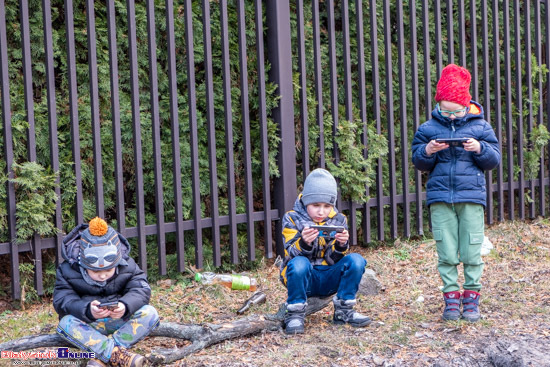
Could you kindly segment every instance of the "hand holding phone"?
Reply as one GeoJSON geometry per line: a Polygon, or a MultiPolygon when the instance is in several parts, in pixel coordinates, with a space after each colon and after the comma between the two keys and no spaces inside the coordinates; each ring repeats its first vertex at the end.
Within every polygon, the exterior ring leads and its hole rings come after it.
{"type": "Polygon", "coordinates": [[[468,141],[471,138],[439,138],[434,140],[438,143],[444,143],[449,145],[450,146],[459,146],[468,141]]]}
{"type": "Polygon", "coordinates": [[[111,311],[117,308],[118,306],[118,301],[113,301],[111,302],[106,302],[100,303],[100,304],[96,306],[101,309],[106,309],[111,311]]]}

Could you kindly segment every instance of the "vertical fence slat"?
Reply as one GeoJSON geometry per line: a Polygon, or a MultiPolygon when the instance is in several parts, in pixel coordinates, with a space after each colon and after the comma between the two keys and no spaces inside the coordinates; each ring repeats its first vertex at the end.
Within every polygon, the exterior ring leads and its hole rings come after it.
{"type": "MultiPolygon", "coordinates": [[[[264,34],[263,17],[262,0],[255,0],[256,45],[257,57],[258,78],[259,120],[261,145],[262,187],[264,219],[264,255],[268,258],[273,258],[272,233],[271,198],[270,183],[269,160],[269,149],[267,123],[265,74],[264,51],[264,34]]],[[[309,148],[306,154],[309,155],[309,148]]]]}
{"type": "MultiPolygon", "coordinates": [[[[24,84],[24,95],[28,126],[27,133],[27,157],[30,162],[34,162],[37,160],[36,145],[36,130],[33,94],[32,66],[30,40],[29,8],[27,1],[20,1],[20,17],[21,29],[22,51],[22,60],[24,84]]],[[[39,293],[43,292],[42,270],[41,237],[37,234],[33,234],[31,241],[31,248],[34,264],[35,262],[34,281],[35,287],[39,293]]]]}
{"type": "Polygon", "coordinates": [[[514,197],[515,193],[514,184],[514,169],[513,165],[514,157],[513,150],[515,145],[514,144],[512,108],[512,89],[511,68],[510,45],[510,31],[508,25],[510,24],[509,7],[509,0],[503,0],[503,24],[505,25],[504,30],[504,71],[505,91],[506,121],[507,153],[507,170],[508,188],[507,192],[508,196],[508,203],[509,219],[513,221],[515,217],[514,208],[514,197]]]}
{"type": "MultiPolygon", "coordinates": [[[[542,40],[541,31],[540,0],[536,0],[534,8],[535,24],[534,28],[535,30],[535,55],[538,67],[540,68],[542,64],[541,43],[542,40]]],[[[545,216],[546,207],[545,188],[545,175],[544,150],[541,151],[539,170],[539,213],[541,216],[545,216]]],[[[540,71],[536,73],[538,74],[537,87],[539,92],[538,95],[537,121],[537,125],[543,124],[543,108],[542,110],[543,103],[542,99],[543,93],[541,75],[540,71]]],[[[530,213],[530,217],[534,218],[536,214],[534,208],[530,213]]],[[[536,204],[533,201],[533,206],[536,204]]]]}
{"type": "MultiPolygon", "coordinates": [[[[530,136],[533,126],[533,107],[531,102],[533,99],[533,84],[531,76],[532,74],[531,60],[532,62],[531,45],[532,40],[531,31],[531,19],[530,15],[531,9],[530,4],[530,0],[526,0],[524,7],[524,36],[525,38],[523,43],[525,46],[525,68],[527,96],[528,102],[527,109],[528,107],[527,122],[527,135],[530,136]]],[[[528,204],[529,215],[531,218],[535,216],[535,181],[531,179],[528,181],[529,195],[532,199],[528,204]]],[[[528,140],[526,143],[529,148],[530,142],[528,140]]],[[[523,167],[521,167],[521,171],[523,171],[523,167]]],[[[519,163],[522,164],[521,160],[519,163]]]]}
{"type": "MultiPolygon", "coordinates": [[[[515,105],[517,110],[516,127],[517,125],[518,145],[517,149],[518,157],[518,164],[523,168],[523,139],[521,138],[523,135],[523,120],[522,79],[522,70],[521,45],[521,21],[520,4],[516,0],[514,3],[514,23],[515,37],[514,41],[515,69],[516,98],[515,105]]],[[[518,200],[518,215],[520,219],[525,219],[525,206],[524,197],[525,189],[524,178],[525,180],[524,172],[521,168],[518,174],[519,179],[518,200]]],[[[529,25],[527,22],[526,27],[526,33],[528,33],[529,25]]]]}
{"type": "MultiPolygon", "coordinates": [[[[441,14],[441,6],[440,1],[434,1],[434,10],[435,32],[435,45],[434,49],[435,51],[436,73],[436,79],[438,79],[441,74],[442,67],[442,53],[443,55],[442,46],[442,37],[441,14]]],[[[429,2],[427,2],[425,7],[428,7],[429,2]]],[[[429,21],[429,18],[426,19],[429,21]]]]}
{"type": "MultiPolygon", "coordinates": [[[[483,104],[485,113],[485,119],[491,124],[490,112],[491,113],[490,77],[490,71],[489,36],[488,7],[487,0],[483,0],[481,6],[482,36],[483,80],[483,96],[484,100],[483,104]]],[[[494,192],[492,183],[493,173],[492,171],[485,172],[487,191],[487,205],[486,207],[487,223],[492,225],[494,220],[493,201],[494,203],[493,192],[494,192]]],[[[476,0],[472,0],[474,3],[476,0]]]]}
{"type": "MultiPolygon", "coordinates": [[[[368,151],[368,127],[366,95],[365,55],[364,40],[363,11],[362,0],[356,0],[355,3],[356,23],[357,45],[357,55],[358,95],[359,112],[361,120],[363,124],[362,139],[361,141],[365,148],[363,150],[363,156],[367,159],[368,151]]],[[[370,206],[367,201],[363,206],[363,213],[362,224],[364,241],[367,243],[371,241],[371,227],[370,223],[371,219],[370,210],[370,206]]],[[[365,188],[367,197],[370,197],[370,189],[367,185],[365,188]]]]}
{"type": "MultiPolygon", "coordinates": [[[[425,114],[425,119],[429,120],[431,116],[432,106],[431,77],[431,58],[429,24],[430,24],[429,17],[429,4],[428,0],[422,0],[422,14],[423,32],[424,74],[424,97],[426,105],[425,114]]],[[[436,65],[438,76],[441,70],[439,66],[436,65]]],[[[436,49],[436,61],[437,59],[437,55],[438,49],[436,49]]],[[[436,45],[438,44],[436,40],[436,45]]]]}
{"type": "Polygon", "coordinates": [[[393,97],[393,68],[392,55],[391,32],[390,7],[390,1],[384,0],[384,34],[385,52],[386,94],[386,114],[388,134],[388,144],[389,152],[388,156],[389,174],[389,184],[391,227],[391,238],[397,238],[397,208],[396,197],[397,193],[396,186],[395,148],[394,118],[393,97]]]}
{"type": "MultiPolygon", "coordinates": [[[[411,46],[411,70],[412,106],[412,115],[413,131],[416,132],[420,124],[419,93],[418,68],[417,30],[416,0],[410,0],[409,3],[410,28],[411,46]]],[[[423,227],[423,212],[422,189],[422,179],[420,170],[414,168],[415,192],[415,198],[416,212],[415,216],[416,222],[417,234],[422,235],[424,234],[423,227]]]]}
{"type": "Polygon", "coordinates": [[[243,148],[245,187],[245,209],[247,220],[248,259],[251,261],[255,260],[255,240],[254,236],[253,205],[253,195],[252,178],[251,155],[250,126],[248,80],[246,33],[245,24],[245,13],[243,0],[237,1],[238,27],[238,39],[241,92],[242,131],[243,137],[243,148]]]}
{"type": "MultiPolygon", "coordinates": [[[[378,36],[376,0],[370,0],[370,7],[369,18],[371,26],[371,30],[370,34],[371,40],[371,62],[373,90],[373,95],[374,107],[373,105],[374,119],[376,126],[377,134],[382,134],[381,123],[381,116],[379,74],[378,36]]],[[[383,165],[382,158],[377,158],[376,181],[377,209],[377,232],[378,240],[383,241],[384,239],[384,216],[383,193],[383,165]]]]}
{"type": "Polygon", "coordinates": [[[176,231],[175,235],[176,241],[177,263],[177,268],[178,272],[183,272],[185,268],[184,235],[183,230],[182,187],[181,182],[181,165],[180,142],[178,108],[178,94],[177,85],[174,20],[174,15],[173,0],[165,0],[166,11],[167,53],[168,57],[167,61],[168,65],[169,91],[171,131],[172,162],[173,166],[172,171],[173,181],[175,221],[176,231]]]}
{"type": "MultiPolygon", "coordinates": [[[[349,17],[349,4],[348,0],[342,0],[341,7],[342,34],[343,54],[344,77],[345,113],[346,120],[353,121],[353,114],[352,105],[353,101],[351,87],[352,89],[351,72],[351,61],[350,40],[349,17]]],[[[351,199],[349,202],[349,233],[350,235],[349,240],[351,244],[357,244],[356,231],[357,233],[357,219],[355,203],[351,199]]]]}
{"type": "MultiPolygon", "coordinates": [[[[496,123],[495,130],[499,144],[499,148],[502,153],[502,118],[501,95],[500,52],[494,52],[493,69],[494,77],[495,125],[496,123]]],[[[497,185],[498,219],[500,221],[504,220],[504,200],[503,167],[502,161],[497,168],[497,185]]],[[[493,12],[493,48],[496,50],[500,50],[500,29],[498,13],[499,0],[493,0],[492,6],[493,12]]]]}
{"type": "Polygon", "coordinates": [[[86,0],[86,7],[87,33],[89,79],[90,97],[91,120],[93,148],[95,193],[96,215],[103,218],[104,216],[104,200],[103,181],[102,158],[99,101],[98,81],[96,37],[94,0],[86,0]]]}
{"type": "Polygon", "coordinates": [[[318,143],[320,152],[318,164],[320,168],[325,168],[326,165],[325,160],[324,127],[323,96],[322,76],[321,57],[320,28],[319,0],[312,0],[313,45],[314,59],[315,87],[316,103],[317,101],[316,110],[316,118],[319,129],[319,139],[318,143]]]}
{"type": "Polygon", "coordinates": [[[29,10],[27,1],[21,0],[20,5],[21,40],[22,44],[22,59],[25,107],[27,116],[27,122],[29,126],[27,130],[27,156],[29,161],[36,161],[36,148],[35,123],[32,72],[32,66],[30,42],[29,10]]]}
{"type": "Polygon", "coordinates": [[[73,160],[73,167],[75,178],[75,221],[77,225],[84,222],[83,213],[83,196],[80,151],[79,123],[78,112],[78,98],[76,72],[75,43],[74,32],[73,0],[65,0],[65,18],[66,40],[67,64],[67,69],[69,93],[69,112],[71,131],[71,144],[73,160]]]}
{"type": "MultiPolygon", "coordinates": [[[[458,0],[458,13],[459,19],[458,17],[459,35],[459,48],[460,52],[459,56],[460,60],[460,65],[467,68],[466,53],[466,41],[465,28],[466,24],[465,17],[465,13],[464,0],[458,0]]],[[[473,30],[474,28],[476,23],[474,18],[470,24],[473,30]]]]}
{"type": "Polygon", "coordinates": [[[299,103],[300,107],[301,134],[302,166],[302,175],[304,182],[310,171],[309,150],[309,136],[307,98],[307,86],[306,82],[307,78],[306,70],[305,39],[304,29],[305,25],[303,4],[303,0],[296,0],[297,24],[297,34],[298,56],[298,62],[299,80],[300,88],[299,93],[300,99],[299,103]]]}
{"type": "Polygon", "coordinates": [[[113,139],[114,161],[115,187],[116,196],[115,199],[117,227],[118,231],[124,235],[126,227],[125,218],[124,185],[123,178],[122,147],[120,115],[119,82],[117,47],[115,5],[114,0],[107,0],[107,10],[109,57],[111,97],[111,119],[113,139]]]}
{"type": "Polygon", "coordinates": [[[227,183],[229,219],[230,225],[230,237],[231,259],[232,263],[237,264],[239,260],[238,255],[237,230],[236,215],[234,161],[233,148],[233,139],[231,88],[230,62],[229,51],[229,35],[227,13],[227,0],[220,0],[221,11],[220,10],[222,33],[222,58],[223,80],[224,107],[225,115],[226,158],[227,166],[227,183]]]}
{"type": "MultiPolygon", "coordinates": [[[[471,65],[470,69],[472,78],[472,83],[473,99],[479,103],[479,76],[478,67],[479,69],[478,60],[478,47],[477,24],[477,6],[476,4],[477,0],[470,0],[470,17],[471,31],[470,35],[471,65]]],[[[464,50],[460,52],[464,52],[464,66],[468,65],[467,64],[466,57],[466,52],[465,47],[464,50]]],[[[467,41],[464,39],[464,44],[467,41]]]]}
{"type": "MultiPolygon", "coordinates": [[[[57,114],[56,105],[55,82],[53,51],[52,27],[51,10],[51,4],[49,0],[43,0],[42,4],[43,14],[45,59],[47,94],[49,133],[50,154],[51,166],[52,172],[59,172],[60,168],[59,159],[59,148],[57,138],[57,114]]],[[[60,183],[59,175],[56,180],[55,194],[57,195],[57,198],[54,216],[54,221],[55,225],[58,230],[54,236],[56,245],[56,263],[59,263],[62,258],[61,250],[62,236],[62,221],[60,183]]],[[[43,296],[43,289],[42,289],[37,293],[43,296]]]]}
{"type": "MultiPolygon", "coordinates": [[[[401,165],[403,193],[403,235],[409,238],[411,234],[410,223],[410,209],[409,186],[409,159],[408,132],[407,103],[407,88],[408,84],[406,79],[405,68],[405,44],[404,23],[400,20],[398,28],[398,70],[399,88],[400,94],[399,98],[400,102],[400,117],[401,151],[401,165]]],[[[403,4],[400,0],[397,5],[397,19],[404,19],[403,4]]],[[[416,9],[409,9],[409,12],[414,12],[416,9]]],[[[395,231],[397,237],[397,227],[395,231]]]]}
{"type": "MultiPolygon", "coordinates": [[[[206,114],[208,129],[208,146],[210,181],[210,193],[211,199],[210,214],[212,221],[212,226],[211,230],[212,234],[213,258],[213,262],[214,266],[221,266],[220,234],[219,213],[218,182],[217,179],[216,138],[213,83],[212,54],[212,49],[210,5],[210,0],[203,0],[203,26],[205,77],[206,93],[206,114]]],[[[178,129],[177,125],[173,128],[178,129]]]]}
{"type": "MultiPolygon", "coordinates": [[[[545,63],[548,67],[550,64],[550,8],[547,0],[544,4],[545,14],[544,18],[545,28],[545,63]]],[[[550,71],[546,73],[546,121],[546,126],[549,131],[550,129],[550,71]]],[[[548,170],[550,174],[550,159],[548,159],[548,170]]],[[[542,150],[548,152],[548,147],[542,150]]],[[[546,194],[546,189],[543,193],[546,194]]],[[[542,169],[546,169],[543,166],[542,169]]]]}
{"type": "Polygon", "coordinates": [[[135,194],[137,217],[138,243],[139,252],[138,257],[138,263],[144,272],[147,272],[147,259],[145,229],[144,194],[142,159],[141,124],[140,117],[139,90],[137,50],[137,42],[135,16],[135,0],[127,0],[128,45],[129,53],[130,74],[131,102],[134,152],[134,165],[136,180],[136,190],[135,194]]]}
{"type": "MultiPolygon", "coordinates": [[[[192,202],[195,239],[195,260],[197,268],[202,268],[203,264],[202,232],[201,219],[200,185],[199,174],[198,134],[196,100],[195,70],[192,15],[193,14],[191,0],[185,0],[184,5],[185,33],[187,64],[187,82],[189,110],[189,120],[191,155],[192,193],[193,197],[192,202]]],[[[229,191],[230,195],[234,195],[234,191],[229,191]]]]}
{"type": "MultiPolygon", "coordinates": [[[[164,208],[163,193],[162,170],[161,145],[158,88],[156,32],[155,27],[155,23],[154,0],[147,0],[146,5],[149,70],[150,103],[151,113],[153,154],[155,205],[156,217],[158,258],[159,274],[165,276],[167,272],[166,263],[166,248],[164,228],[164,208]]],[[[191,105],[195,102],[194,98],[189,100],[191,105]]],[[[191,157],[198,159],[199,157],[191,157]]],[[[190,112],[192,108],[190,105],[190,112]]]]}
{"type": "MultiPolygon", "coordinates": [[[[328,0],[325,4],[327,12],[328,41],[329,57],[329,69],[330,91],[331,102],[332,128],[333,152],[333,163],[338,164],[340,160],[338,145],[335,138],[337,134],[339,122],[339,114],[338,110],[339,106],[338,101],[338,88],[337,73],[335,27],[334,0],[328,0]]],[[[342,205],[341,192],[339,189],[338,193],[336,206],[340,209],[342,205]]]]}
{"type": "Polygon", "coordinates": [[[448,55],[447,63],[455,63],[454,56],[454,18],[453,0],[447,0],[446,8],[447,16],[447,57],[448,55]]]}
{"type": "Polygon", "coordinates": [[[15,241],[16,233],[16,221],[15,214],[16,210],[15,191],[14,183],[9,181],[15,177],[12,168],[14,159],[11,117],[10,89],[9,82],[9,67],[8,63],[6,21],[5,6],[4,0],[0,0],[0,79],[2,111],[3,135],[3,150],[6,167],[6,172],[7,179],[5,183],[7,200],[6,199],[7,230],[10,242],[10,260],[11,282],[11,293],[13,299],[18,300],[21,298],[18,245],[15,241]]]}

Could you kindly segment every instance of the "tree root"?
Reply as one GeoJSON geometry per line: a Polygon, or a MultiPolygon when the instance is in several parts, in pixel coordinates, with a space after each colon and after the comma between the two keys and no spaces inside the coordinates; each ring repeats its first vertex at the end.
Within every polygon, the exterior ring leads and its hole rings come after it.
{"type": "MultiPolygon", "coordinates": [[[[169,364],[210,346],[226,340],[254,334],[264,331],[271,332],[280,330],[283,325],[285,307],[283,303],[276,314],[255,315],[239,318],[232,322],[220,324],[184,324],[169,322],[162,323],[148,335],[151,337],[166,337],[191,341],[191,344],[182,348],[162,348],[154,349],[147,357],[152,364],[169,364]]],[[[39,348],[72,346],[57,334],[41,334],[28,336],[0,344],[0,351],[21,351],[39,348]]],[[[314,313],[329,305],[333,296],[323,298],[312,297],[308,299],[308,305],[306,309],[306,316],[314,313]]]]}

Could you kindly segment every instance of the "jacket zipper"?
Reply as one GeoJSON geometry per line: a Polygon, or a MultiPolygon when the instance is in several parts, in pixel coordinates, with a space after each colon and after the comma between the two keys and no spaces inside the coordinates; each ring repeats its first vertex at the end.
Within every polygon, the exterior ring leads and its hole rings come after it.
{"type": "MultiPolygon", "coordinates": [[[[455,182],[454,177],[456,165],[455,156],[455,148],[451,146],[451,150],[452,162],[450,176],[451,183],[451,187],[450,198],[451,204],[454,204],[454,198],[455,182]]],[[[451,133],[451,138],[453,138],[456,130],[455,129],[454,123],[451,123],[452,132],[451,133]]]]}

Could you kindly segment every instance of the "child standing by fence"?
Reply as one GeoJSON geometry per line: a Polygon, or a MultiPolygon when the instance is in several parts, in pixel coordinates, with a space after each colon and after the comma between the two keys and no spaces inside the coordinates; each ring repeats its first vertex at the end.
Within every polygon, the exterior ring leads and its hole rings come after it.
{"type": "Polygon", "coordinates": [[[53,305],[61,320],[57,329],[59,335],[83,351],[95,352],[96,358],[89,361],[88,366],[103,367],[107,365],[135,367],[142,366],[145,362],[145,358],[126,349],[149,334],[160,323],[156,309],[148,304],[152,292],[144,273],[129,255],[130,246],[127,240],[106,223],[103,219],[95,218],[88,224],[82,224],[75,228],[63,241],[62,254],[65,260],[58,268],[53,298],[53,305]],[[107,302],[115,303],[108,308],[100,305],[107,302]]]}
{"type": "Polygon", "coordinates": [[[482,106],[471,99],[469,91],[471,77],[468,70],[453,64],[444,67],[437,87],[435,99],[438,103],[432,113],[432,118],[420,126],[412,143],[412,159],[415,166],[420,170],[429,172],[429,178],[426,186],[427,200],[431,215],[431,224],[438,255],[438,268],[443,284],[443,293],[445,306],[442,318],[446,320],[456,320],[461,317],[469,322],[477,322],[480,317],[479,304],[483,263],[481,259],[481,247],[484,237],[484,208],[486,204],[486,185],[484,171],[494,169],[500,163],[500,152],[498,142],[492,128],[484,118],[482,106]],[[460,262],[463,262],[465,282],[463,286],[464,291],[461,296],[457,268],[460,262]],[[446,138],[468,138],[462,143],[438,141],[446,138]]]}

